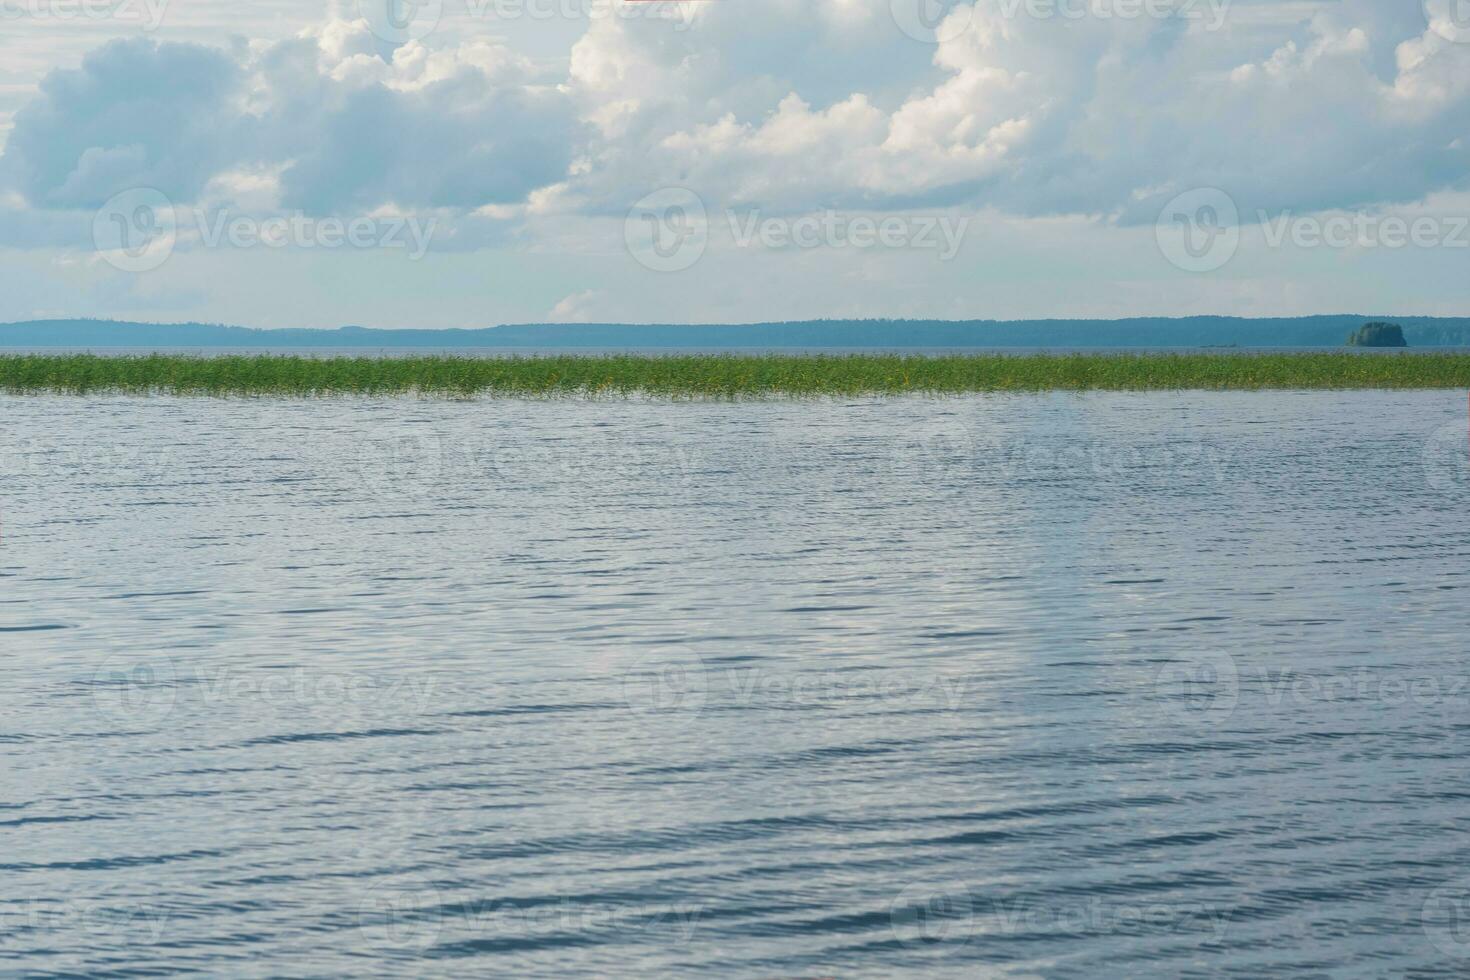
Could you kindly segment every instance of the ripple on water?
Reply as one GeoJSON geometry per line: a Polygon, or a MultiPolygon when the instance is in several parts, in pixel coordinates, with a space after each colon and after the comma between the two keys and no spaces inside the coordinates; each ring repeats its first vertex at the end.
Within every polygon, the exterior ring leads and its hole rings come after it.
{"type": "Polygon", "coordinates": [[[278,974],[854,976],[1455,975],[1470,968],[1457,911],[1470,906],[1468,606],[1459,599],[1470,554],[1470,454],[1443,453],[1445,425],[1462,422],[1463,400],[1437,392],[1014,396],[783,404],[552,403],[1,398],[0,461],[3,690],[0,957],[26,975],[180,972],[278,974]]]}

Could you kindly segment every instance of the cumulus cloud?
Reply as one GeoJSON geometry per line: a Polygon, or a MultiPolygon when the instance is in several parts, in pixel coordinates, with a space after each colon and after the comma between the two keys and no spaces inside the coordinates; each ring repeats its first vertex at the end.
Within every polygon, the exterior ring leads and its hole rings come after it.
{"type": "Polygon", "coordinates": [[[53,72],[42,81],[39,95],[18,112],[3,157],[4,171],[32,204],[45,208],[94,207],[122,189],[150,185],[182,197],[195,195],[215,170],[230,163],[238,151],[240,117],[222,118],[221,111],[242,83],[239,68],[224,52],[191,45],[157,45],[148,40],[114,41],[89,55],[80,70],[53,72]]]}
{"type": "Polygon", "coordinates": [[[591,322],[592,311],[598,301],[603,298],[603,294],[594,290],[586,290],[566,296],[556,303],[545,317],[550,322],[573,323],[591,322]]]}
{"type": "Polygon", "coordinates": [[[829,0],[796,15],[787,0],[717,4],[690,32],[660,32],[653,22],[608,20],[593,26],[573,51],[571,79],[600,135],[591,148],[596,164],[553,199],[586,207],[628,199],[628,185],[681,184],[718,203],[798,210],[833,205],[904,208],[917,202],[997,207],[1017,215],[1086,214],[1120,221],[1153,220],[1163,199],[1184,188],[1216,184],[1240,198],[1243,207],[1314,209],[1410,201],[1461,182],[1470,162],[1464,137],[1470,117],[1470,44],[1453,42],[1431,24],[1415,0],[1354,0],[1226,6],[1213,17],[1037,17],[1018,0],[981,0],[955,8],[937,32],[941,42],[928,49],[889,27],[892,58],[872,86],[857,78],[846,92],[811,82],[812,61],[777,64],[744,44],[741,24],[772,24],[792,15],[833,51],[822,67],[870,44],[865,24],[844,23],[834,12],[851,6],[829,0]],[[912,63],[916,49],[933,52],[927,66],[912,63]],[[905,74],[910,84],[903,98],[891,97],[905,74]]]}
{"type": "Polygon", "coordinates": [[[52,72],[41,84],[39,94],[18,113],[0,164],[0,174],[36,208],[92,208],[124,189],[152,186],[182,205],[241,182],[274,191],[279,206],[314,213],[364,212],[386,206],[465,209],[523,201],[531,191],[565,177],[577,144],[579,123],[569,98],[530,63],[502,47],[481,41],[438,52],[412,42],[381,58],[365,23],[334,21],[299,38],[269,45],[238,44],[230,49],[138,39],[115,41],[88,55],[78,69],[52,72]]]}
{"type": "Polygon", "coordinates": [[[1162,200],[1192,186],[1225,187],[1247,210],[1314,210],[1408,202],[1463,185],[1470,166],[1470,38],[1453,38],[1447,0],[1304,0],[1190,7],[1206,17],[1044,17],[1024,0],[978,0],[954,7],[932,45],[901,31],[891,8],[912,0],[733,0],[654,7],[647,16],[593,18],[561,63],[535,62],[498,43],[453,35],[383,50],[362,22],[334,19],[291,40],[217,48],[136,40],[108,43],[73,69],[51,73],[16,118],[0,163],[0,177],[34,209],[92,208],[125,187],[155,186],[180,202],[217,198],[317,213],[418,208],[444,212],[447,240],[480,241],[467,229],[560,214],[620,214],[655,187],[689,186],[711,206],[797,212],[828,208],[964,207],[1022,216],[1083,215],[1121,223],[1152,221],[1162,200]]]}

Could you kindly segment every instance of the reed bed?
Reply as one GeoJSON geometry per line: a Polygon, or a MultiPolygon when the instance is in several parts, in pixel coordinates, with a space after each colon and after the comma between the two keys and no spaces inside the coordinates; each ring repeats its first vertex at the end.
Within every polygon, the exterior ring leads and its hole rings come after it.
{"type": "Polygon", "coordinates": [[[1470,388],[1470,353],[1369,354],[1353,353],[1222,353],[959,355],[736,355],[472,357],[458,356],[389,357],[195,356],[0,355],[0,390],[11,393],[152,394],[307,397],[332,395],[545,398],[551,397],[646,396],[675,399],[723,399],[917,394],[954,395],[979,392],[1312,389],[1423,389],[1470,388]]]}

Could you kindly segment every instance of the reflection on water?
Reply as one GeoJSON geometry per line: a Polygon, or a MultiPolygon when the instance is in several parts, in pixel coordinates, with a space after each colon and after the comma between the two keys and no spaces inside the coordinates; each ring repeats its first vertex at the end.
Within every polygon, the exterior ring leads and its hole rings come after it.
{"type": "Polygon", "coordinates": [[[1470,490],[1463,394],[1365,393],[1053,395],[773,404],[0,398],[1,867],[0,970],[29,973],[188,970],[247,975],[367,972],[730,976],[923,975],[1452,974],[1470,969],[1470,601],[1470,490]]]}

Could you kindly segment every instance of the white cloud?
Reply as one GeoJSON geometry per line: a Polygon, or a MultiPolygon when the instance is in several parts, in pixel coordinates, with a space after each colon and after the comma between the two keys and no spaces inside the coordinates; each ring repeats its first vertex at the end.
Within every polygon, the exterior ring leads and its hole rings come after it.
{"type": "Polygon", "coordinates": [[[592,308],[598,300],[602,298],[602,294],[595,290],[585,290],[566,296],[555,304],[546,316],[547,322],[576,323],[592,322],[592,308]]]}
{"type": "Polygon", "coordinates": [[[389,62],[379,58],[365,23],[334,21],[290,41],[228,49],[136,39],[111,42],[89,55],[78,69],[52,72],[42,83],[39,95],[18,112],[0,164],[0,172],[38,208],[94,208],[121,190],[142,186],[160,189],[177,203],[193,203],[210,184],[231,173],[271,170],[282,206],[317,213],[366,210],[385,203],[471,209],[488,204],[521,202],[531,191],[564,177],[579,136],[569,98],[529,62],[482,40],[439,52],[414,43],[398,48],[389,62]]]}
{"type": "Polygon", "coordinates": [[[656,186],[689,186],[713,204],[799,211],[829,206],[888,208],[922,203],[991,206],[1016,214],[1083,214],[1140,222],[1181,187],[1216,184],[1242,199],[1243,208],[1321,208],[1412,201],[1458,184],[1470,161],[1462,138],[1470,121],[1470,45],[1452,42],[1402,0],[1394,12],[1375,0],[1278,4],[1275,21],[1226,8],[1221,31],[1204,19],[1037,18],[1014,0],[982,0],[955,10],[939,45],[922,45],[898,30],[885,8],[842,0],[746,0],[669,6],[665,16],[593,18],[560,71],[483,39],[408,43],[384,58],[364,22],[333,19],[290,40],[222,49],[138,40],[114,42],[92,53],[78,70],[53,72],[16,118],[0,168],[37,208],[92,207],[124,188],[146,184],[189,202],[225,175],[271,171],[280,207],[326,212],[370,209],[385,203],[484,214],[518,208],[614,213],[656,186]]]}
{"type": "MultiPolygon", "coordinates": [[[[1227,189],[1243,214],[1405,207],[1466,186],[1470,157],[1470,36],[1457,39],[1448,1],[1395,0],[1233,0],[1218,31],[1207,20],[1029,17],[1025,0],[975,0],[956,9],[930,45],[901,31],[890,7],[920,0],[721,0],[640,6],[640,17],[591,17],[575,41],[553,55],[508,43],[510,24],[463,22],[394,49],[373,38],[363,22],[340,16],[281,37],[229,40],[220,26],[204,45],[137,38],[111,42],[43,77],[34,50],[1,73],[0,248],[87,248],[93,209],[123,188],[155,186],[184,206],[342,214],[411,213],[436,220],[435,252],[519,247],[532,265],[551,255],[580,257],[612,269],[606,282],[569,267],[494,283],[500,294],[521,290],[517,315],[636,316],[660,300],[621,281],[622,219],[630,205],[658,187],[690,187],[717,217],[728,207],[777,214],[922,210],[1018,222],[1030,242],[1076,240],[1076,227],[1095,227],[1094,247],[1138,234],[1180,190],[1207,185],[1227,189]]],[[[730,319],[750,288],[711,256],[698,267],[730,319]]],[[[883,294],[910,313],[925,304],[926,284],[948,281],[917,263],[883,294]]],[[[875,296],[838,285],[815,293],[805,312],[819,314],[850,301],[878,314],[875,296]]],[[[873,282],[897,260],[872,256],[842,282],[873,282]]]]}
{"type": "Polygon", "coordinates": [[[1352,0],[1331,4],[1278,4],[1296,20],[1240,16],[1227,7],[1222,29],[1210,30],[1210,19],[1029,18],[1012,0],[983,0],[952,14],[966,29],[941,32],[929,66],[914,64],[915,41],[889,26],[887,67],[836,92],[811,76],[869,41],[867,34],[843,35],[833,24],[831,0],[796,11],[784,0],[718,4],[688,32],[659,31],[651,22],[606,21],[593,27],[574,49],[571,79],[602,139],[592,145],[593,167],[567,189],[567,199],[587,208],[629,200],[652,185],[688,185],[712,202],[798,209],[841,203],[893,208],[921,201],[994,205],[1019,214],[1078,213],[1150,221],[1165,196],[1201,183],[1223,186],[1250,207],[1326,207],[1415,200],[1459,181],[1470,160],[1454,142],[1470,119],[1470,45],[1451,43],[1431,29],[1415,3],[1352,0]],[[783,25],[832,45],[825,61],[777,64],[736,21],[783,25]],[[890,98],[899,77],[911,82],[903,98],[890,98]]]}

